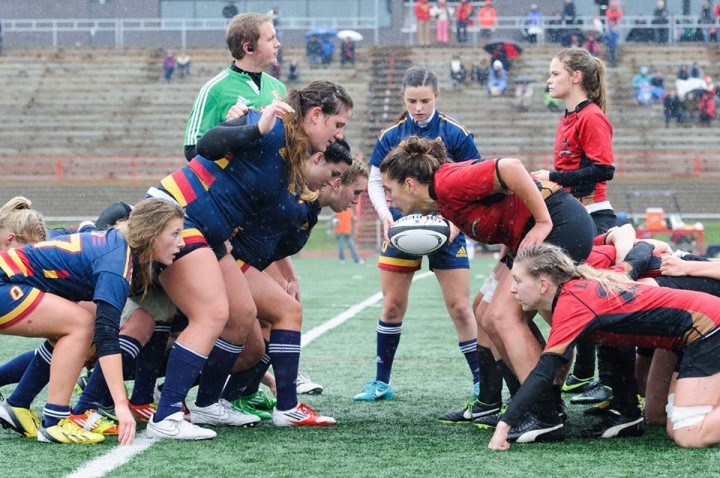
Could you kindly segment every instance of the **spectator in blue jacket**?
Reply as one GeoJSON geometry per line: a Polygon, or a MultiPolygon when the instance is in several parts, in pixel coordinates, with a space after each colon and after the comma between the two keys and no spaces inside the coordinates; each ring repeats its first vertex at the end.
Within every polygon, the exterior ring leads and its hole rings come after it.
{"type": "Polygon", "coordinates": [[[503,95],[507,87],[507,72],[503,66],[502,62],[499,60],[495,60],[490,71],[487,86],[488,93],[492,96],[499,96],[503,95]]]}

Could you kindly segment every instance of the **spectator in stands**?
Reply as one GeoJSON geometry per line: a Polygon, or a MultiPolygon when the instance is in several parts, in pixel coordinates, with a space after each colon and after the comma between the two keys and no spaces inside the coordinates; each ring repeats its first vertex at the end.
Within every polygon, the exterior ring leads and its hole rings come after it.
{"type": "Polygon", "coordinates": [[[655,25],[661,25],[654,29],[654,41],[659,44],[665,44],[668,40],[668,29],[665,25],[669,25],[669,13],[666,6],[665,0],[658,0],[656,8],[653,13],[653,19],[651,23],[655,25]]]}
{"type": "Polygon", "coordinates": [[[469,0],[461,0],[456,10],[456,23],[457,43],[467,43],[467,27],[471,20],[472,6],[469,0]]]}
{"type": "Polygon", "coordinates": [[[229,0],[223,9],[222,12],[223,17],[227,19],[228,21],[233,18],[233,17],[239,13],[234,1],[233,0],[229,0]]]}
{"type": "Polygon", "coordinates": [[[350,37],[346,37],[342,43],[340,53],[341,61],[341,65],[348,63],[355,66],[356,55],[355,57],[355,43],[350,37]]]}
{"type": "Polygon", "coordinates": [[[318,65],[322,64],[323,56],[323,46],[316,35],[311,35],[308,40],[306,46],[306,52],[308,61],[311,66],[318,65]]]}
{"type": "Polygon", "coordinates": [[[492,96],[500,96],[504,94],[507,88],[507,72],[503,66],[502,62],[498,60],[495,60],[490,71],[487,86],[488,93],[492,96]]]}
{"type": "Polygon", "coordinates": [[[354,208],[350,207],[341,212],[336,213],[332,221],[333,229],[338,245],[338,258],[341,263],[345,263],[345,255],[344,250],[346,246],[350,251],[353,261],[357,264],[363,264],[364,260],[359,255],[354,240],[354,229],[355,219],[354,208]]]}
{"type": "Polygon", "coordinates": [[[690,76],[687,64],[682,64],[679,68],[679,69],[677,73],[677,79],[680,80],[687,80],[691,77],[690,76]]]}
{"type": "Polygon", "coordinates": [[[710,42],[711,30],[711,25],[715,23],[713,16],[712,7],[710,1],[707,0],[702,3],[700,15],[698,19],[699,28],[702,33],[703,39],[706,43],[710,42]]]}
{"type": "Polygon", "coordinates": [[[190,56],[184,50],[183,53],[177,57],[176,61],[177,67],[178,77],[183,80],[186,76],[190,77],[190,67],[191,63],[190,56]]]}
{"type": "Polygon", "coordinates": [[[454,56],[450,62],[450,76],[452,83],[453,87],[460,85],[465,83],[467,78],[467,71],[464,64],[458,56],[454,56]]]}
{"type": "Polygon", "coordinates": [[[474,67],[473,76],[474,80],[482,86],[486,85],[488,81],[490,72],[490,67],[488,59],[484,57],[480,59],[478,66],[474,67]]]}
{"type": "Polygon", "coordinates": [[[709,90],[704,90],[701,94],[698,102],[699,116],[700,124],[704,126],[710,126],[715,116],[715,111],[716,107],[715,100],[715,94],[709,90]]]}
{"type": "Polygon", "coordinates": [[[605,12],[607,9],[609,5],[609,0],[595,0],[595,2],[598,6],[600,16],[605,17],[605,12]]]}
{"type": "Polygon", "coordinates": [[[662,75],[657,68],[654,68],[652,73],[650,82],[651,84],[653,101],[658,103],[662,101],[665,95],[664,80],[662,75]]]}
{"type": "Polygon", "coordinates": [[[624,15],[623,10],[619,6],[619,2],[616,0],[610,1],[609,7],[606,11],[606,15],[608,23],[608,25],[613,25],[611,24],[617,25],[621,19],[624,15]]]}
{"type": "Polygon", "coordinates": [[[574,25],[576,22],[576,10],[574,0],[565,0],[565,3],[563,7],[562,14],[561,19],[562,17],[562,22],[566,25],[574,25]]]}
{"type": "Polygon", "coordinates": [[[297,60],[291,60],[288,69],[288,75],[287,80],[288,84],[295,84],[300,82],[299,64],[298,64],[297,60]]]}
{"type": "Polygon", "coordinates": [[[666,129],[669,126],[670,122],[674,117],[679,125],[684,121],[684,110],[683,105],[674,88],[669,88],[668,92],[663,101],[663,105],[666,129]]]}
{"type": "Polygon", "coordinates": [[[431,8],[431,14],[434,19],[435,17],[436,31],[436,37],[438,45],[447,45],[449,37],[449,29],[450,21],[455,10],[447,5],[447,0],[438,0],[438,5],[431,8]]]}
{"type": "Polygon", "coordinates": [[[275,29],[278,40],[281,40],[282,36],[282,32],[279,30],[280,22],[281,17],[278,5],[274,5],[272,9],[267,13],[272,19],[272,24],[275,29]]]}
{"type": "Polygon", "coordinates": [[[416,41],[419,46],[428,46],[431,44],[430,33],[430,29],[431,7],[428,0],[418,0],[414,7],[414,14],[417,26],[416,41]]]}
{"type": "Polygon", "coordinates": [[[637,105],[650,106],[653,102],[651,81],[651,77],[649,74],[649,70],[647,66],[641,66],[638,74],[632,79],[632,85],[634,92],[634,97],[637,105]]]}
{"type": "Polygon", "coordinates": [[[609,25],[605,32],[604,37],[607,53],[607,62],[609,66],[613,67],[617,66],[618,59],[617,54],[619,39],[619,33],[617,29],[617,25],[609,25]]]}
{"type": "Polygon", "coordinates": [[[165,80],[168,84],[172,82],[172,77],[175,70],[176,65],[176,61],[173,50],[167,50],[166,54],[162,62],[163,76],[165,80]]]}
{"type": "Polygon", "coordinates": [[[529,43],[537,43],[538,35],[542,35],[543,31],[543,15],[536,3],[532,3],[526,17],[525,24],[526,28],[525,33],[527,39],[529,43]]]}
{"type": "Polygon", "coordinates": [[[507,53],[505,49],[502,44],[497,44],[492,53],[491,54],[491,62],[500,61],[502,64],[504,69],[508,71],[512,68],[512,63],[508,57],[507,53]]]}
{"type": "Polygon", "coordinates": [[[698,62],[694,62],[691,69],[689,74],[690,78],[699,78],[697,79],[703,78],[703,71],[698,62]]]}
{"type": "Polygon", "coordinates": [[[497,14],[495,9],[492,5],[492,0],[485,0],[484,5],[479,9],[478,16],[481,38],[488,40],[491,38],[496,26],[497,20],[497,14]]]}
{"type": "Polygon", "coordinates": [[[322,64],[327,65],[332,62],[336,46],[333,39],[329,38],[323,38],[322,45],[322,64]]]}
{"type": "Polygon", "coordinates": [[[599,42],[596,37],[596,31],[588,31],[586,34],[586,38],[584,44],[583,42],[583,47],[590,52],[592,56],[597,57],[600,51],[600,46],[599,42]]]}
{"type": "Polygon", "coordinates": [[[515,107],[518,112],[525,112],[529,111],[532,98],[534,92],[532,84],[528,81],[521,81],[516,85],[513,102],[513,106],[515,107]]]}

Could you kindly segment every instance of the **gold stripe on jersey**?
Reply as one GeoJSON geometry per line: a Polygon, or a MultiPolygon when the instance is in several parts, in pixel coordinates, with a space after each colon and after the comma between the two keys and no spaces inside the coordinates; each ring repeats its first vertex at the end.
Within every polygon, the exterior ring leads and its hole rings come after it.
{"type": "Polygon", "coordinates": [[[381,140],[385,134],[394,129],[398,127],[402,124],[408,119],[407,115],[405,115],[405,116],[392,125],[381,132],[377,140],[381,140]]]}
{"type": "Polygon", "coordinates": [[[28,294],[22,302],[10,312],[0,317],[0,328],[12,325],[12,322],[20,318],[31,311],[35,306],[42,293],[39,289],[31,288],[28,294]]]}
{"type": "Polygon", "coordinates": [[[470,132],[465,126],[454,119],[442,113],[439,113],[440,118],[456,126],[462,130],[467,137],[471,134],[470,132]]]}

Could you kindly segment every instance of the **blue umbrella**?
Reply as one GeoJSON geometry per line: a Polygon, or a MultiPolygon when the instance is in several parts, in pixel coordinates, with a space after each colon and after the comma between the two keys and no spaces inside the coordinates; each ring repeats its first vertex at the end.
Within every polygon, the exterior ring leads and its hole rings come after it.
{"type": "Polygon", "coordinates": [[[312,36],[316,36],[320,39],[333,38],[337,35],[337,30],[333,28],[329,27],[317,27],[306,32],[305,37],[308,38],[312,36]]]}

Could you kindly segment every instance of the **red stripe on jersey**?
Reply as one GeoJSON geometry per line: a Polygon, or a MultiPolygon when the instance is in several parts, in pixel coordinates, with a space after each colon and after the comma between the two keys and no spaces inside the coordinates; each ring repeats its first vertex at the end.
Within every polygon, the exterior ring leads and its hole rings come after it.
{"type": "Polygon", "coordinates": [[[199,162],[195,158],[188,163],[188,167],[194,172],[201,181],[207,190],[214,182],[216,178],[199,162]]]}
{"type": "Polygon", "coordinates": [[[182,203],[188,204],[192,202],[196,199],[196,195],[187,179],[180,169],[167,178],[174,182],[177,188],[177,193],[181,194],[183,201],[178,201],[182,203]]]}

